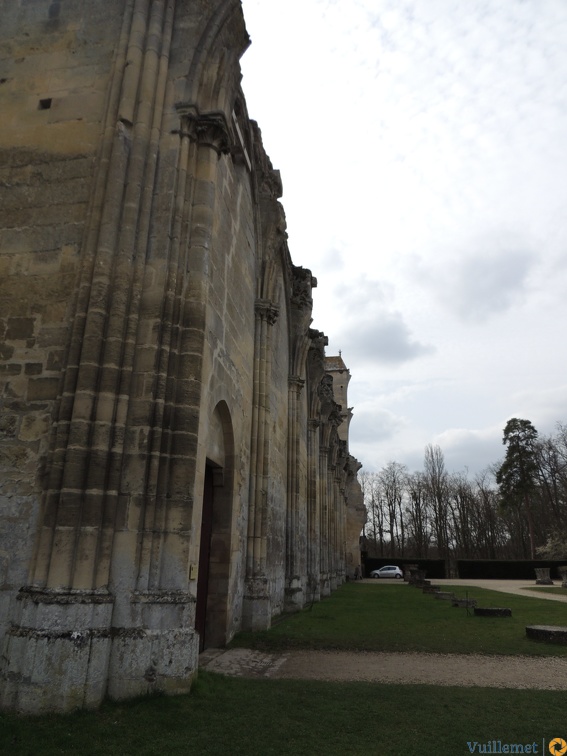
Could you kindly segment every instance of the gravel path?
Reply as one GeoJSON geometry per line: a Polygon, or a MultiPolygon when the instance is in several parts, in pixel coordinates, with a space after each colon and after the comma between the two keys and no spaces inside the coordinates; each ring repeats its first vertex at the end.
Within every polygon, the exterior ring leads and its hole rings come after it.
{"type": "MultiPolygon", "coordinates": [[[[389,683],[561,690],[567,690],[567,657],[525,657],[440,654],[309,651],[288,652],[284,654],[268,654],[241,648],[227,650],[211,649],[202,654],[199,661],[200,668],[227,675],[264,678],[326,680],[331,681],[359,681],[389,683]]],[[[526,587],[534,584],[524,581],[446,581],[434,582],[458,584],[462,587],[475,586],[553,600],[567,601],[567,597],[526,591],[526,587]]]]}
{"type": "Polygon", "coordinates": [[[499,656],[498,657],[426,654],[380,653],[357,653],[297,652],[290,655],[275,671],[274,677],[344,681],[353,680],[388,683],[449,685],[491,687],[567,690],[567,660],[563,657],[550,658],[514,657],[499,656]]]}
{"type": "Polygon", "coordinates": [[[200,668],[232,676],[337,681],[359,681],[389,683],[561,690],[567,690],[567,659],[563,657],[528,657],[386,653],[306,651],[289,652],[278,655],[237,648],[207,656],[207,651],[200,662],[200,668]]]}

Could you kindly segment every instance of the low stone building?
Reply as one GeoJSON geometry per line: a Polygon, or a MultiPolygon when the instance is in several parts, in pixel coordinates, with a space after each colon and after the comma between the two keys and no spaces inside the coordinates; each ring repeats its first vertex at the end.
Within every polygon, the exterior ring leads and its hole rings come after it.
{"type": "Polygon", "coordinates": [[[0,92],[4,112],[0,129],[0,377],[2,395],[0,478],[0,703],[5,708],[33,712],[97,706],[105,696],[122,698],[154,690],[177,693],[189,689],[202,648],[225,645],[238,630],[268,628],[274,616],[327,595],[359,567],[358,537],[365,518],[355,461],[349,454],[345,382],[337,395],[332,380],[349,375],[341,359],[325,357],[326,336],[311,328],[313,273],[293,264],[288,247],[280,178],[264,151],[258,125],[249,119],[240,83],[239,59],[249,44],[239,0],[36,0],[1,3],[0,92]]]}

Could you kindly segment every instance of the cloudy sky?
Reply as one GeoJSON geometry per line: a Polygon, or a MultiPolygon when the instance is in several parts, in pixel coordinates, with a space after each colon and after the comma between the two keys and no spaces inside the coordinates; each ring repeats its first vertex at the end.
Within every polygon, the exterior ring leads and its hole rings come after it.
{"type": "Polygon", "coordinates": [[[509,417],[529,418],[541,434],[553,432],[556,422],[567,418],[567,0],[242,0],[252,45],[242,58],[243,84],[251,117],[258,121],[273,165],[281,171],[291,253],[295,264],[310,268],[317,279],[313,326],[329,335],[328,354],[341,353],[352,374],[348,403],[355,409],[351,429],[351,452],[371,471],[393,460],[421,470],[425,445],[440,445],[449,470],[476,472],[503,457],[502,430],[509,417]]]}

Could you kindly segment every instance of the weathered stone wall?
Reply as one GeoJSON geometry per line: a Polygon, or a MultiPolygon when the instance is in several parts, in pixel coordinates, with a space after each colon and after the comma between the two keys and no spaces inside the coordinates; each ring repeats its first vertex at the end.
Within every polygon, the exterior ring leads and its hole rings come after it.
{"type": "Polygon", "coordinates": [[[5,623],[9,615],[8,601],[14,590],[27,583],[49,436],[67,350],[77,284],[79,252],[85,228],[111,63],[119,34],[123,9],[122,3],[109,1],[90,4],[68,2],[62,15],[58,3],[42,2],[28,3],[2,2],[0,9],[2,21],[0,56],[1,73],[2,123],[0,127],[0,355],[0,393],[2,400],[0,419],[0,623],[5,623]]]}
{"type": "Polygon", "coordinates": [[[324,367],[325,335],[311,330],[313,275],[292,263],[281,204],[281,180],[265,154],[258,126],[249,119],[240,83],[239,59],[249,42],[238,0],[37,0],[1,3],[0,47],[4,117],[0,133],[0,203],[0,376],[2,391],[0,479],[0,702],[4,707],[33,712],[97,706],[105,695],[120,698],[157,690],[173,693],[189,690],[202,647],[224,645],[240,629],[267,628],[276,613],[296,610],[340,585],[346,575],[346,522],[353,472],[345,439],[338,430],[344,419],[324,367]]]}

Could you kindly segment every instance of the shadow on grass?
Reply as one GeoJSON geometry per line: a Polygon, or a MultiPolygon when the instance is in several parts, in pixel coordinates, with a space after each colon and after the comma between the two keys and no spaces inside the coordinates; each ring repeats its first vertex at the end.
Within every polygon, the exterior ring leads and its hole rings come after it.
{"type": "Polygon", "coordinates": [[[97,712],[82,712],[66,716],[43,716],[30,721],[11,715],[0,715],[0,752],[14,756],[26,755],[82,754],[89,756],[209,755],[214,756],[296,756],[300,754],[352,754],[390,756],[408,753],[431,754],[469,754],[468,741],[536,742],[564,735],[564,709],[561,698],[554,692],[376,684],[228,678],[202,671],[190,695],[175,697],[148,697],[123,704],[107,703],[97,712]]]}

